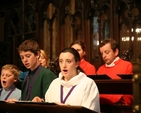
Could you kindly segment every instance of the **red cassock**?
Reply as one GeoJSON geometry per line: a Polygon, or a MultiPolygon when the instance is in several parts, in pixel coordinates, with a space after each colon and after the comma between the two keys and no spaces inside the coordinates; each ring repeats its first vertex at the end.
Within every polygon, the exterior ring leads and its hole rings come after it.
{"type": "MultiPolygon", "coordinates": [[[[121,59],[120,59],[114,63],[115,65],[111,67],[106,67],[106,65],[105,64],[100,67],[97,72],[97,74],[105,74],[111,78],[112,79],[122,79],[116,74],[131,74],[133,73],[132,70],[133,67],[131,63],[127,61],[125,61],[121,59]]],[[[133,101],[133,95],[117,94],[100,94],[100,100],[101,104],[110,104],[117,103],[129,105],[132,105],[133,101]]]]}

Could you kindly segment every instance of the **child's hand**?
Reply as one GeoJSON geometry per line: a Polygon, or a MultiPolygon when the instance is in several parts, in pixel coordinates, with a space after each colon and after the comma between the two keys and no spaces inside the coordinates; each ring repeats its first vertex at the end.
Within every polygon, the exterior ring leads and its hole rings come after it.
{"type": "Polygon", "coordinates": [[[37,96],[33,98],[32,102],[44,102],[44,100],[37,96]]]}
{"type": "Polygon", "coordinates": [[[15,98],[11,99],[8,99],[4,101],[10,103],[16,103],[14,102],[19,101],[15,98]]]}
{"type": "Polygon", "coordinates": [[[55,104],[68,106],[70,104],[65,104],[57,102],[54,102],[55,104]]]}

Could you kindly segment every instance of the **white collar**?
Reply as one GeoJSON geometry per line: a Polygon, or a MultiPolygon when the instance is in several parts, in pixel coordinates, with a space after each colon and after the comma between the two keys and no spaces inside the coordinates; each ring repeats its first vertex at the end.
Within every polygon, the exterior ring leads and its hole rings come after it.
{"type": "Polygon", "coordinates": [[[116,57],[114,61],[110,64],[108,64],[110,65],[106,64],[105,63],[106,67],[111,67],[115,66],[115,62],[120,59],[118,58],[120,57],[116,57]]]}

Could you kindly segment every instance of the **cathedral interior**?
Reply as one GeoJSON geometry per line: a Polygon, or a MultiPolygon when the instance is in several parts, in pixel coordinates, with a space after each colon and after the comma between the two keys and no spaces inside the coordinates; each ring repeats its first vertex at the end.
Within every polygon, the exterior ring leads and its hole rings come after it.
{"type": "MultiPolygon", "coordinates": [[[[103,63],[101,56],[100,56],[98,47],[100,42],[105,38],[111,38],[115,39],[118,43],[120,48],[120,57],[131,62],[133,64],[133,68],[134,74],[140,74],[141,68],[141,21],[141,0],[9,0],[1,0],[0,7],[0,68],[5,64],[10,63],[17,65],[21,70],[25,70],[25,68],[21,62],[17,50],[17,48],[22,41],[26,39],[33,39],[37,41],[42,49],[46,51],[50,60],[58,56],[59,52],[64,48],[69,46],[74,40],[78,39],[83,40],[86,44],[86,53],[87,51],[86,59],[98,69],[103,63]]],[[[132,107],[127,107],[125,111],[114,111],[114,113],[132,113],[132,107]]]]}

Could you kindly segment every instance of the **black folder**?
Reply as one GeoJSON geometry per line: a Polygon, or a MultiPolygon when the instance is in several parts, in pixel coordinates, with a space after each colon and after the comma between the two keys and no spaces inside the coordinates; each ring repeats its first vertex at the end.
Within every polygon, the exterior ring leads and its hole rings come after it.
{"type": "Polygon", "coordinates": [[[132,79],[133,74],[117,74],[120,78],[125,79],[132,79]]]}
{"type": "Polygon", "coordinates": [[[15,101],[15,103],[22,104],[36,104],[49,105],[57,105],[55,103],[43,102],[38,102],[26,101],[15,101]]]}
{"type": "Polygon", "coordinates": [[[110,77],[105,74],[96,74],[92,75],[87,75],[88,77],[95,80],[102,79],[112,79],[110,77]]]}

